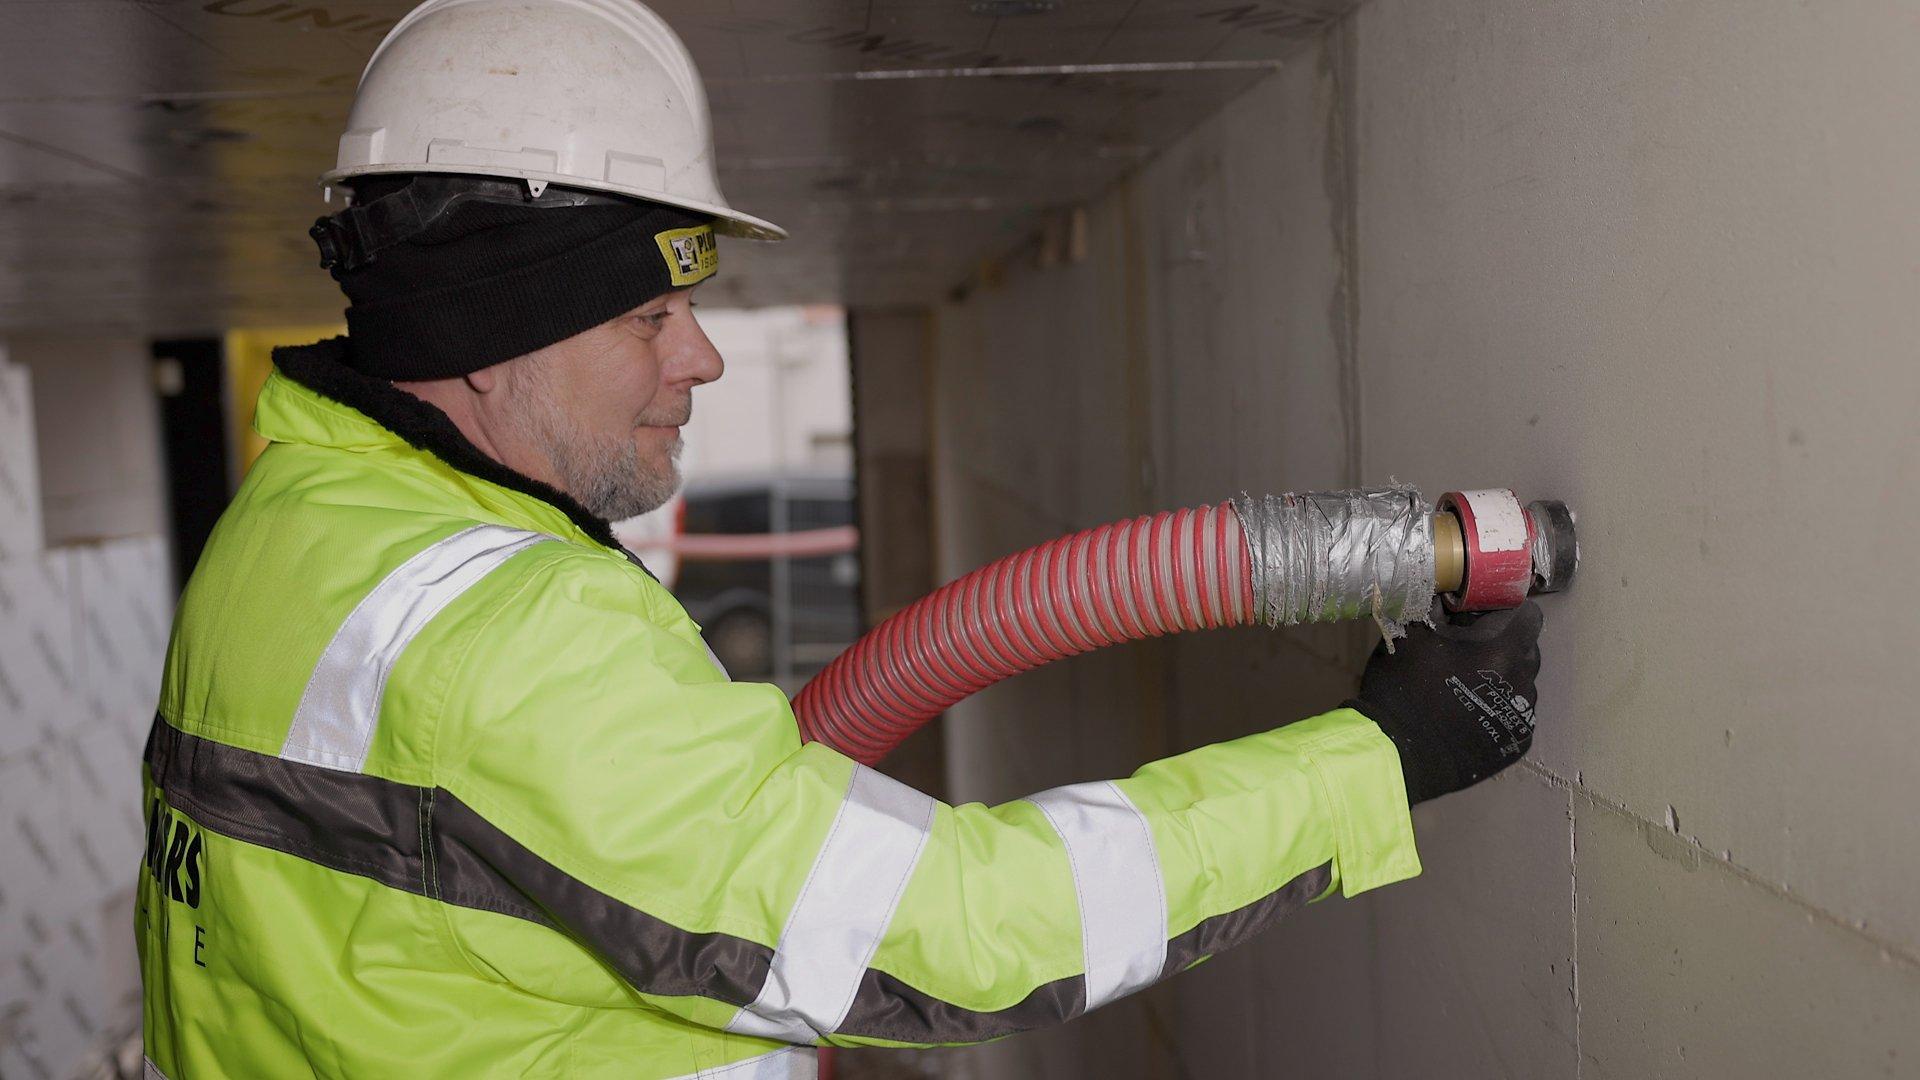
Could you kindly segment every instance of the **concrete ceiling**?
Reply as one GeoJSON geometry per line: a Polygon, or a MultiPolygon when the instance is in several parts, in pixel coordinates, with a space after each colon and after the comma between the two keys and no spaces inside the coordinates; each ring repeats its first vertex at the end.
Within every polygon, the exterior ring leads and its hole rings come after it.
{"type": "MultiPolygon", "coordinates": [[[[871,304],[926,301],[962,280],[975,260],[1014,246],[1045,213],[1088,199],[1257,80],[1298,44],[1354,5],[1348,0],[704,0],[663,0],[655,5],[692,48],[709,88],[725,191],[734,204],[787,226],[794,237],[784,245],[728,244],[707,301],[748,304],[811,300],[871,304]]],[[[324,208],[313,179],[330,164],[361,67],[386,30],[412,5],[404,0],[0,0],[0,331],[130,331],[156,336],[212,333],[228,327],[337,320],[343,301],[315,260],[305,229],[324,208]]]]}

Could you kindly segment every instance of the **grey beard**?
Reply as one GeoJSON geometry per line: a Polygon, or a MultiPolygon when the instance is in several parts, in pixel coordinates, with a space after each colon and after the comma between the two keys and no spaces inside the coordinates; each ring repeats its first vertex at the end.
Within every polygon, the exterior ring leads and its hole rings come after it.
{"type": "Polygon", "coordinates": [[[567,492],[596,516],[615,522],[643,514],[667,504],[682,483],[678,467],[680,445],[675,445],[670,463],[662,475],[643,470],[637,448],[630,439],[607,445],[575,439],[570,442],[550,443],[546,448],[567,492]]]}
{"type": "Polygon", "coordinates": [[[516,416],[516,426],[548,458],[565,492],[596,516],[613,523],[643,514],[666,504],[680,487],[679,457],[682,447],[677,438],[669,463],[663,472],[647,471],[630,437],[607,439],[588,436],[572,424],[540,362],[522,363],[509,376],[518,384],[512,389],[521,407],[516,416]]]}

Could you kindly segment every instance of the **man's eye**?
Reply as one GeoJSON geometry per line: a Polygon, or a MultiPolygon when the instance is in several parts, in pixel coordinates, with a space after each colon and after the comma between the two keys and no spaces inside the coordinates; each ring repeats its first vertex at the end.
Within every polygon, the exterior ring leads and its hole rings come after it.
{"type": "Polygon", "coordinates": [[[665,311],[636,316],[638,322],[648,329],[653,330],[659,330],[671,312],[665,311]]]}

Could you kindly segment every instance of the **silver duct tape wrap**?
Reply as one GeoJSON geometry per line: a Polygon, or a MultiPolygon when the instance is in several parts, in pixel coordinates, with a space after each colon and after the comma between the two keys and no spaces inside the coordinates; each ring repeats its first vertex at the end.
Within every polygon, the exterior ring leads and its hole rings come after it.
{"type": "Polygon", "coordinates": [[[1552,574],[1554,563],[1552,534],[1542,518],[1544,512],[1535,507],[1529,507],[1524,511],[1529,519],[1530,531],[1529,553],[1535,582],[1543,587],[1541,591],[1549,591],[1553,585],[1552,574]]]}
{"type": "Polygon", "coordinates": [[[1373,617],[1387,641],[1404,634],[1407,623],[1428,620],[1435,589],[1432,507],[1412,488],[1396,487],[1255,497],[1243,493],[1232,502],[1248,537],[1254,571],[1254,599],[1258,618],[1270,626],[1373,617]]]}

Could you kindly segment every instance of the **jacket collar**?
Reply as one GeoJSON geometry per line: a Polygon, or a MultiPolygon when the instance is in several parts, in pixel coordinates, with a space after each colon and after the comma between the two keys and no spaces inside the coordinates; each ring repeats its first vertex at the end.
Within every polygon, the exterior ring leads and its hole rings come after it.
{"type": "MultiPolygon", "coordinates": [[[[639,562],[614,539],[610,524],[558,489],[520,473],[491,458],[474,446],[442,410],[382,380],[358,372],[346,365],[347,338],[337,337],[306,345],[274,348],[275,373],[263,388],[255,416],[255,430],[270,441],[303,443],[363,451],[403,442],[461,472],[537,502],[532,517],[551,519],[555,510],[585,538],[639,562]]],[[[544,526],[551,532],[558,521],[544,526]]]]}

